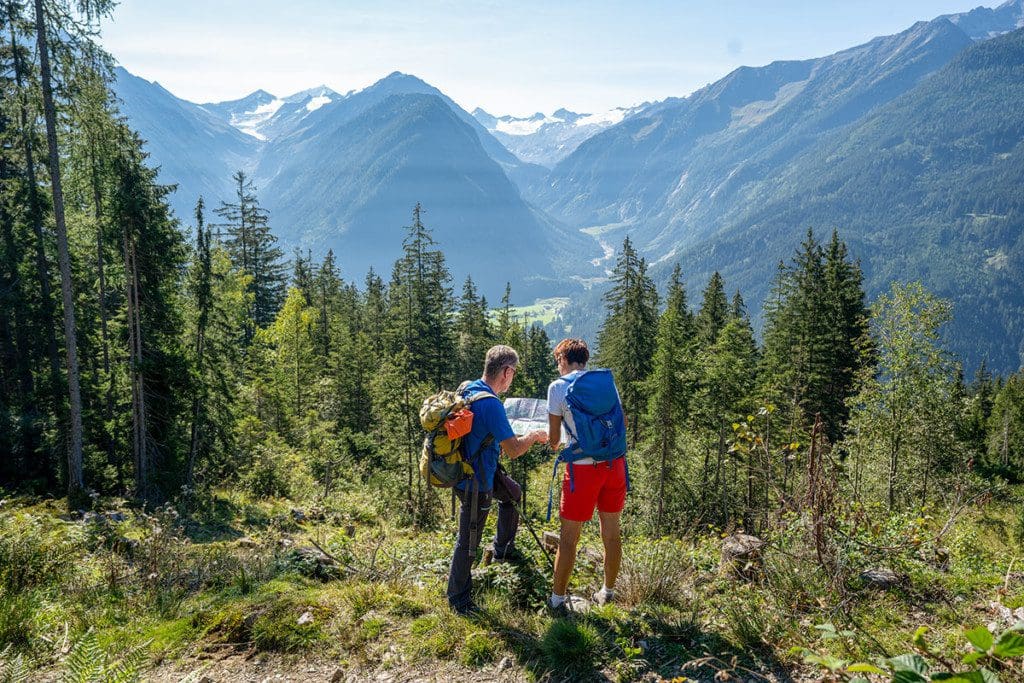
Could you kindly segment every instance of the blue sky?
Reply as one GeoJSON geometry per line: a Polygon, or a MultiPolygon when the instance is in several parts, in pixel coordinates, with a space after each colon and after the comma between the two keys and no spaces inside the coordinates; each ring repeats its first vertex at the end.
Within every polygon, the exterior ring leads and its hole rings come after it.
{"type": "Polygon", "coordinates": [[[426,0],[415,2],[344,0],[123,0],[103,29],[103,42],[124,67],[139,76],[156,81],[180,97],[200,102],[238,98],[260,87],[280,96],[325,83],[339,92],[362,88],[395,70],[415,74],[444,91],[469,111],[479,105],[492,113],[524,115],[563,107],[586,113],[687,94],[740,66],[820,56],[904,29],[916,21],[976,7],[979,0],[747,1],[535,2],[531,0],[480,1],[426,0]]]}

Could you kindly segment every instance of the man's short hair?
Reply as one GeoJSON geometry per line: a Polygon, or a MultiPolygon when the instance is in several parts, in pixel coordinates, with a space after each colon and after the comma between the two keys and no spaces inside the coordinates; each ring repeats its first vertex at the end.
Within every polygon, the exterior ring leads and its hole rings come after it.
{"type": "Polygon", "coordinates": [[[518,353],[511,347],[506,345],[497,345],[490,348],[486,353],[484,365],[484,376],[490,378],[495,378],[506,367],[518,367],[519,359],[518,353]]]}
{"type": "Polygon", "coordinates": [[[554,356],[556,360],[563,358],[570,364],[575,364],[577,363],[585,365],[589,360],[590,355],[589,350],[585,341],[580,339],[567,338],[558,343],[554,350],[554,356]]]}

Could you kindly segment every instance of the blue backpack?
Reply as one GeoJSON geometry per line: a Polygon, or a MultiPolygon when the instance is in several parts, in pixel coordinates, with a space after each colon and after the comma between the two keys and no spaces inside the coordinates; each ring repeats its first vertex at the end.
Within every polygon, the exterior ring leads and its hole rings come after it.
{"type": "MultiPolygon", "coordinates": [[[[556,459],[554,465],[552,483],[549,492],[548,519],[551,515],[553,487],[559,464],[565,461],[568,465],[570,490],[574,490],[573,471],[572,464],[581,459],[590,458],[596,462],[607,462],[626,456],[627,440],[625,418],[611,371],[606,369],[595,369],[578,374],[570,381],[566,393],[566,401],[572,413],[576,433],[564,422],[570,441],[556,459]]],[[[627,465],[627,489],[629,484],[627,465]]]]}

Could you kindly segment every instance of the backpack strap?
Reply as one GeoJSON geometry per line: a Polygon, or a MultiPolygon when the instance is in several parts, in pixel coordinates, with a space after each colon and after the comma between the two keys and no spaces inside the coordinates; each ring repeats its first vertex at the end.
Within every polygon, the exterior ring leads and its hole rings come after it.
{"type": "MultiPolygon", "coordinates": [[[[476,468],[474,468],[474,472],[470,486],[471,488],[470,518],[468,542],[468,550],[471,560],[475,554],[475,547],[478,541],[479,533],[479,490],[480,484],[476,468]]],[[[473,455],[470,463],[476,461],[480,454],[486,448],[493,442],[494,438],[492,434],[488,434],[473,455]]]]}
{"type": "MultiPolygon", "coordinates": [[[[480,484],[475,466],[471,484],[470,518],[469,523],[468,546],[467,551],[472,562],[479,537],[479,492],[480,484]]],[[[470,397],[464,397],[464,387],[460,387],[459,393],[463,395],[468,406],[481,399],[488,398],[500,399],[493,393],[486,391],[474,392],[470,397]]],[[[476,451],[469,460],[471,464],[476,462],[482,452],[494,442],[494,434],[488,434],[483,440],[476,451]]]]}
{"type": "Polygon", "coordinates": [[[479,483],[474,472],[471,485],[470,516],[467,550],[471,565],[475,555],[476,546],[479,536],[479,483]]]}

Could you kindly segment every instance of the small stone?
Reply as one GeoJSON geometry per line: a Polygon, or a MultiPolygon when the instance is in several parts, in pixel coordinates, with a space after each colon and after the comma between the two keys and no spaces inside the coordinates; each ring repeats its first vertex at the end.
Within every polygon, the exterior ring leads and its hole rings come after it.
{"type": "Polygon", "coordinates": [[[511,667],[511,661],[510,657],[506,656],[500,660],[497,667],[498,671],[505,671],[511,667]]]}
{"type": "Polygon", "coordinates": [[[114,522],[123,522],[127,519],[123,512],[117,511],[108,511],[104,514],[108,520],[114,522]]]}
{"type": "Polygon", "coordinates": [[[241,538],[236,541],[236,545],[240,547],[247,548],[254,548],[258,547],[258,543],[250,537],[246,536],[241,538]]]}
{"type": "Polygon", "coordinates": [[[330,679],[331,683],[342,683],[344,676],[344,672],[341,668],[337,668],[333,673],[330,679]]]}
{"type": "Polygon", "coordinates": [[[301,626],[309,624],[314,621],[314,617],[310,611],[306,611],[297,619],[297,625],[301,626]]]}
{"type": "Polygon", "coordinates": [[[293,509],[289,510],[293,520],[299,523],[306,521],[306,515],[302,509],[293,509]]]}
{"type": "Polygon", "coordinates": [[[892,588],[902,583],[902,579],[896,573],[891,570],[882,568],[870,569],[861,572],[860,577],[866,584],[866,586],[887,590],[892,588]]]}

